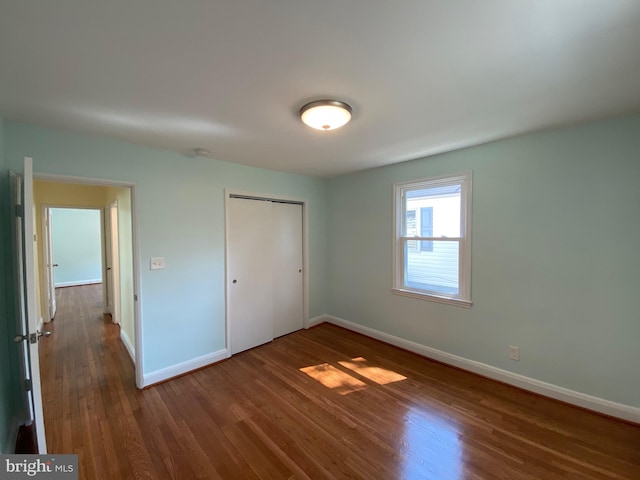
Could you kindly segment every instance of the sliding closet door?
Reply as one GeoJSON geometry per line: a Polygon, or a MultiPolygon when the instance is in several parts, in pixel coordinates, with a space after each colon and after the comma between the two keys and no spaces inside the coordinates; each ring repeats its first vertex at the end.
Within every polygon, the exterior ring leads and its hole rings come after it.
{"type": "Polygon", "coordinates": [[[232,198],[228,198],[228,219],[227,274],[229,298],[228,312],[232,355],[273,340],[273,286],[272,282],[273,262],[273,238],[271,220],[272,202],[232,198]]]}
{"type": "Polygon", "coordinates": [[[274,295],[273,312],[273,336],[278,337],[303,328],[303,243],[302,206],[298,204],[272,203],[272,226],[274,230],[274,267],[273,275],[274,295]]]}

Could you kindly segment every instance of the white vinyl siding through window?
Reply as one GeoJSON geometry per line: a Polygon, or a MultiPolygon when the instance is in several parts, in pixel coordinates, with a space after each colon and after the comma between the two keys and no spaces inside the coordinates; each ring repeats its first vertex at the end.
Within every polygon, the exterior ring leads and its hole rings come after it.
{"type": "Polygon", "coordinates": [[[459,174],[394,184],[395,214],[394,261],[394,293],[439,301],[469,307],[471,303],[471,172],[464,172],[459,174]]]}

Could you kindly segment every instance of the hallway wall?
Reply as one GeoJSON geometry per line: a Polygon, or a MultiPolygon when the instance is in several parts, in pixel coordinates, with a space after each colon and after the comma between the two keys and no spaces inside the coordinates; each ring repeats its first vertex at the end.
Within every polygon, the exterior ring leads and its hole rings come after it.
{"type": "Polygon", "coordinates": [[[102,209],[89,209],[51,208],[51,225],[52,261],[56,266],[54,270],[54,284],[55,288],[95,283],[102,283],[103,254],[102,215],[102,209]]]}

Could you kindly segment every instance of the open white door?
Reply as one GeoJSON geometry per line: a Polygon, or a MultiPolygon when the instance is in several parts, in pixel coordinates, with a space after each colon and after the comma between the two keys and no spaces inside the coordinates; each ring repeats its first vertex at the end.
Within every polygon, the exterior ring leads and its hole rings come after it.
{"type": "Polygon", "coordinates": [[[111,313],[113,323],[119,324],[121,320],[120,263],[119,244],[118,213],[118,206],[116,201],[107,208],[106,216],[108,220],[105,222],[106,230],[105,234],[107,246],[107,276],[107,301],[109,313],[111,313]]]}
{"type": "Polygon", "coordinates": [[[44,241],[45,257],[46,277],[49,314],[49,318],[53,320],[55,316],[57,307],[56,300],[54,277],[54,269],[58,265],[54,263],[53,254],[51,230],[52,226],[52,219],[53,213],[51,208],[45,206],[44,217],[44,241]]]}
{"type": "Polygon", "coordinates": [[[25,157],[22,175],[11,174],[11,193],[12,211],[15,215],[13,221],[15,271],[18,290],[17,309],[19,316],[16,341],[21,344],[21,360],[22,372],[25,388],[25,402],[28,411],[26,421],[34,424],[39,454],[47,453],[42,404],[38,342],[43,335],[48,336],[49,332],[39,332],[36,298],[36,291],[34,230],[32,158],[25,157]]]}
{"type": "Polygon", "coordinates": [[[111,224],[111,211],[109,205],[103,208],[103,231],[104,253],[104,272],[103,270],[104,286],[103,294],[104,296],[104,313],[112,314],[113,304],[112,268],[111,231],[110,222],[111,224]]]}

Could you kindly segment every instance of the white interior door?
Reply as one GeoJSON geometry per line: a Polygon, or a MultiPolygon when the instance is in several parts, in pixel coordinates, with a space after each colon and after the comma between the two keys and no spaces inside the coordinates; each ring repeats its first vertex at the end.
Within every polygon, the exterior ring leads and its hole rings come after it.
{"type": "Polygon", "coordinates": [[[114,301],[113,296],[112,246],[111,233],[111,206],[104,207],[104,242],[105,246],[104,277],[104,312],[112,315],[113,305],[114,301]]]}
{"type": "Polygon", "coordinates": [[[230,352],[234,354],[273,340],[273,288],[272,281],[273,259],[273,240],[271,223],[271,202],[233,198],[229,198],[227,209],[228,218],[227,247],[227,285],[229,302],[228,307],[230,338],[230,352]]]}
{"type": "Polygon", "coordinates": [[[58,265],[54,263],[53,254],[51,229],[53,213],[51,208],[45,206],[44,219],[45,262],[46,270],[46,290],[48,298],[49,317],[52,321],[55,316],[57,308],[54,279],[54,268],[58,265]]]}
{"type": "Polygon", "coordinates": [[[108,207],[108,215],[109,219],[108,224],[109,230],[106,234],[108,238],[109,251],[107,256],[108,260],[107,271],[107,277],[109,282],[108,289],[108,296],[110,303],[110,312],[112,316],[112,322],[120,324],[121,310],[120,273],[119,237],[118,218],[118,209],[117,202],[114,203],[108,207]]]}
{"type": "Polygon", "coordinates": [[[273,319],[273,336],[278,337],[303,328],[303,236],[302,205],[286,203],[272,203],[272,227],[275,235],[273,252],[274,258],[273,282],[274,288],[273,319]]]}
{"type": "Polygon", "coordinates": [[[42,406],[38,343],[43,334],[38,329],[39,318],[37,314],[36,295],[34,217],[32,159],[25,156],[22,176],[12,175],[11,180],[12,200],[12,210],[15,214],[13,225],[15,270],[18,289],[17,310],[19,316],[16,341],[22,344],[21,367],[25,387],[26,385],[25,402],[27,409],[25,421],[34,423],[39,454],[46,453],[46,442],[42,406]]]}

